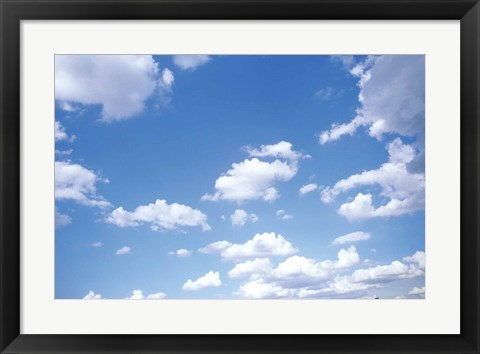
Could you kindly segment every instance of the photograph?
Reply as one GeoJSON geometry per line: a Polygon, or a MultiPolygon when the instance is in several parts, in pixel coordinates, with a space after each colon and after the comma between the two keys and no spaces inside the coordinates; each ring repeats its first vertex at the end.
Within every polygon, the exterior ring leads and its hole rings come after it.
{"type": "Polygon", "coordinates": [[[173,54],[56,54],[54,61],[55,87],[54,154],[55,218],[54,297],[67,300],[294,300],[319,301],[327,299],[402,300],[426,301],[425,197],[425,55],[336,54],[328,55],[173,54]]]}

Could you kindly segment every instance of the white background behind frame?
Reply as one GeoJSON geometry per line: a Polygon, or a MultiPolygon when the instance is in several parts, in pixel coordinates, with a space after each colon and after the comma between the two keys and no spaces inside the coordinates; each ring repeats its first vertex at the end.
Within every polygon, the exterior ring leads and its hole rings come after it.
{"type": "Polygon", "coordinates": [[[21,334],[110,334],[231,333],[384,334],[460,334],[460,21],[21,21],[21,334]],[[54,54],[360,54],[426,54],[426,60],[426,300],[183,300],[144,301],[112,300],[102,301],[54,300],[54,54]]]}

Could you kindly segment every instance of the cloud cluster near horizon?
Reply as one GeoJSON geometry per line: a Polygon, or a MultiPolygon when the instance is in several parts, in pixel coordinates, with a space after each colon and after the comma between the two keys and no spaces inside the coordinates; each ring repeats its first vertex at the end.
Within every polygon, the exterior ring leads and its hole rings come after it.
{"type": "MultiPolygon", "coordinates": [[[[238,297],[257,299],[270,298],[309,298],[340,297],[345,295],[358,296],[367,289],[380,288],[386,283],[402,279],[416,278],[424,275],[425,263],[425,252],[419,251],[411,256],[403,257],[403,261],[396,260],[389,264],[363,268],[361,259],[355,246],[338,250],[337,259],[319,261],[298,255],[299,249],[294,246],[282,236],[274,233],[257,234],[250,240],[243,244],[233,244],[227,241],[217,241],[199,249],[199,253],[210,254],[219,254],[223,259],[235,263],[234,267],[228,272],[228,278],[247,279],[234,293],[238,297]],[[270,258],[285,258],[275,266],[270,258]]],[[[222,285],[215,273],[211,272],[193,283],[190,278],[184,286],[189,290],[198,290],[205,287],[222,285]]],[[[370,239],[370,234],[363,232],[355,232],[332,240],[331,245],[341,245],[370,239]]]]}

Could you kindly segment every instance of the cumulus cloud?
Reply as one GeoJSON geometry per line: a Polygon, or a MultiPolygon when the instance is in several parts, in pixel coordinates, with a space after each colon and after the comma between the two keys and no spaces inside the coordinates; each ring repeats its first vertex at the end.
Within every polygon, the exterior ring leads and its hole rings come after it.
{"type": "Polygon", "coordinates": [[[171,89],[175,80],[173,72],[167,68],[165,68],[162,72],[161,78],[159,83],[160,87],[164,88],[168,90],[172,90],[171,89]]]}
{"type": "Polygon", "coordinates": [[[159,98],[162,104],[167,105],[171,102],[173,93],[173,87],[175,79],[174,73],[170,69],[164,68],[157,82],[159,98]]]}
{"type": "Polygon", "coordinates": [[[284,141],[273,145],[262,145],[259,150],[251,147],[244,148],[252,158],[239,163],[233,163],[231,169],[217,179],[215,183],[215,191],[214,195],[206,194],[201,199],[213,201],[226,200],[240,202],[259,199],[267,201],[273,201],[279,197],[279,192],[273,185],[279,181],[285,182],[291,180],[296,174],[298,170],[298,160],[307,156],[293,150],[290,143],[284,141]],[[258,157],[267,158],[276,158],[271,162],[259,160],[258,157]]]}
{"type": "Polygon", "coordinates": [[[290,214],[287,214],[287,212],[285,210],[281,209],[276,211],[276,215],[279,220],[288,220],[293,218],[294,217],[290,214]]]}
{"type": "Polygon", "coordinates": [[[207,62],[211,60],[211,57],[207,55],[177,55],[173,56],[173,61],[176,66],[183,70],[188,70],[192,71],[196,70],[199,66],[206,64],[207,62]]]}
{"type": "Polygon", "coordinates": [[[65,214],[60,213],[55,207],[55,227],[58,228],[68,225],[72,222],[71,217],[65,214]]]}
{"type": "Polygon", "coordinates": [[[221,257],[226,260],[231,260],[235,261],[258,258],[288,256],[297,253],[298,249],[296,248],[280,234],[277,235],[273,232],[269,233],[256,234],[252,239],[242,244],[232,244],[225,241],[220,241],[209,245],[204,249],[211,251],[208,253],[220,253],[221,257]]]}
{"type": "Polygon", "coordinates": [[[75,135],[69,136],[66,131],[66,130],[59,121],[55,121],[54,126],[54,132],[55,142],[61,141],[65,141],[72,142],[76,139],[75,135]]]}
{"type": "Polygon", "coordinates": [[[166,298],[166,294],[161,292],[156,293],[150,294],[147,296],[147,300],[158,300],[166,298]]]}
{"type": "Polygon", "coordinates": [[[367,240],[371,238],[370,234],[366,232],[356,231],[358,232],[354,232],[335,238],[331,243],[331,245],[341,245],[347,243],[351,243],[364,240],[367,240]]]}
{"type": "Polygon", "coordinates": [[[420,269],[425,269],[426,265],[426,257],[425,252],[419,251],[416,252],[416,253],[411,256],[405,257],[403,259],[405,262],[417,264],[420,269]]]}
{"type": "Polygon", "coordinates": [[[194,291],[212,287],[220,287],[222,284],[220,277],[219,272],[208,271],[208,273],[194,281],[188,279],[183,285],[182,289],[188,291],[194,291]]]}
{"type": "Polygon", "coordinates": [[[260,262],[257,260],[248,264],[243,265],[238,271],[239,276],[250,276],[249,280],[239,288],[235,294],[242,297],[253,298],[307,297],[305,292],[313,286],[315,289],[319,286],[330,286],[324,284],[338,272],[347,269],[359,263],[360,258],[354,246],[352,246],[348,249],[343,249],[339,252],[336,260],[315,261],[315,260],[300,256],[293,256],[280,263],[273,270],[271,264],[264,260],[260,262]],[[258,272],[254,271],[258,268],[258,272]]]}
{"type": "Polygon", "coordinates": [[[94,242],[90,245],[95,248],[99,248],[103,246],[103,243],[99,241],[95,242],[94,242]]]}
{"type": "Polygon", "coordinates": [[[252,299],[263,299],[286,298],[295,296],[296,290],[292,289],[284,288],[274,283],[265,282],[263,279],[255,279],[257,280],[250,281],[240,286],[240,288],[234,294],[241,297],[252,299]]]}
{"type": "Polygon", "coordinates": [[[358,296],[365,296],[365,291],[371,289],[382,288],[384,283],[424,276],[424,271],[416,264],[405,264],[399,261],[394,261],[390,264],[377,266],[363,269],[357,269],[362,262],[354,246],[340,250],[336,260],[329,260],[319,261],[299,256],[293,256],[280,263],[274,268],[266,261],[249,263],[237,268],[239,276],[249,277],[246,283],[242,284],[234,294],[241,297],[250,298],[311,298],[332,297],[336,298],[358,296]],[[346,270],[352,273],[346,274],[346,270]]]}
{"type": "Polygon", "coordinates": [[[87,295],[86,295],[82,298],[85,300],[98,300],[103,299],[102,295],[100,294],[96,294],[94,291],[90,290],[87,295]]]}
{"type": "Polygon", "coordinates": [[[110,207],[112,205],[104,198],[96,194],[96,183],[104,181],[93,172],[78,164],[72,163],[68,161],[55,161],[55,199],[60,200],[72,200],[83,205],[104,208],[110,207]]]}
{"type": "Polygon", "coordinates": [[[323,202],[328,203],[332,201],[340,194],[362,186],[379,185],[381,188],[380,196],[390,198],[387,203],[376,208],[373,205],[371,194],[358,193],[353,201],[344,204],[339,208],[338,212],[350,220],[359,220],[380,217],[397,216],[412,213],[419,210],[423,210],[424,206],[424,197],[425,179],[423,173],[413,173],[408,170],[407,164],[415,158],[415,149],[410,145],[402,144],[404,143],[398,138],[387,145],[389,156],[389,162],[385,163],[378,169],[366,171],[351,176],[338,182],[332,187],[328,187],[322,190],[321,197],[323,202]]]}
{"type": "Polygon", "coordinates": [[[125,246],[121,248],[116,251],[116,255],[123,255],[130,254],[131,250],[131,248],[127,246],[125,246]]]}
{"type": "Polygon", "coordinates": [[[304,155],[301,153],[293,150],[293,146],[290,142],[282,141],[278,143],[271,145],[262,145],[259,149],[248,146],[244,148],[248,153],[252,157],[269,157],[286,159],[295,162],[300,159],[310,158],[310,155],[304,155]]]}
{"type": "Polygon", "coordinates": [[[200,226],[204,232],[211,229],[207,222],[207,216],[199,210],[192,208],[188,206],[176,203],[168,204],[166,200],[157,199],[154,203],[139,206],[132,212],[124,210],[122,206],[114,210],[105,218],[105,222],[113,224],[119,227],[135,227],[147,222],[153,231],[166,230],[170,230],[187,226],[191,227],[200,226]]]}
{"type": "Polygon", "coordinates": [[[425,290],[426,292],[425,286],[423,287],[415,287],[411,289],[408,293],[408,295],[418,295],[423,298],[425,297],[425,290]]]}
{"type": "Polygon", "coordinates": [[[237,209],[230,216],[232,224],[235,227],[240,227],[244,226],[248,219],[254,223],[258,220],[258,217],[254,214],[248,214],[245,210],[241,209],[237,209]]]}
{"type": "Polygon", "coordinates": [[[102,105],[102,120],[108,122],[128,119],[144,111],[145,101],[156,91],[159,72],[159,67],[151,55],[55,55],[55,98],[62,102],[86,105],[102,105]]]}
{"type": "Polygon", "coordinates": [[[230,278],[235,278],[248,277],[254,275],[257,277],[262,276],[260,275],[271,273],[272,269],[272,265],[271,261],[267,258],[257,258],[253,260],[248,260],[242,263],[236,264],[234,268],[229,271],[228,274],[230,278]]]}
{"type": "Polygon", "coordinates": [[[423,270],[418,267],[414,264],[407,265],[399,261],[394,261],[388,265],[381,265],[365,269],[359,269],[353,272],[350,278],[356,283],[363,282],[384,282],[411,278],[420,276],[424,274],[423,270]]]}
{"type": "Polygon", "coordinates": [[[360,106],[357,111],[357,115],[350,123],[332,125],[331,129],[320,134],[320,143],[324,144],[338,139],[344,135],[353,135],[358,128],[362,126],[368,127],[370,136],[381,139],[384,134],[394,133],[410,137],[416,137],[420,148],[423,149],[424,134],[425,96],[425,60],[423,55],[388,55],[386,56],[369,56],[365,61],[357,63],[353,57],[338,57],[350,59],[339,59],[350,74],[359,79],[358,84],[360,88],[359,99],[360,106]]]}
{"type": "Polygon", "coordinates": [[[189,257],[192,253],[192,251],[191,250],[183,249],[178,249],[178,250],[170,252],[170,254],[175,255],[178,257],[182,258],[189,257]]]}
{"type": "Polygon", "coordinates": [[[355,247],[351,246],[347,249],[342,249],[338,252],[336,260],[328,260],[317,262],[311,259],[299,256],[293,256],[281,263],[274,269],[273,274],[280,279],[292,279],[305,277],[311,277],[315,278],[324,276],[330,274],[329,271],[352,267],[354,265],[360,263],[360,257],[355,247]]]}
{"type": "Polygon", "coordinates": [[[296,166],[292,166],[287,163],[276,160],[273,162],[265,162],[255,159],[247,159],[242,162],[232,164],[232,168],[225,174],[217,179],[215,183],[216,192],[212,195],[206,193],[201,199],[213,201],[226,200],[240,202],[248,200],[262,199],[266,201],[273,201],[279,197],[278,190],[272,186],[277,181],[289,181],[297,172],[296,166]]]}
{"type": "Polygon", "coordinates": [[[318,185],[314,183],[310,183],[310,184],[305,185],[300,188],[299,190],[299,194],[302,196],[311,192],[315,191],[318,187],[318,185]]]}
{"type": "Polygon", "coordinates": [[[126,299],[137,300],[145,300],[143,299],[151,300],[155,300],[164,299],[166,296],[166,294],[161,292],[150,294],[147,296],[144,295],[142,290],[133,290],[132,295],[126,299]]]}
{"type": "MultiPolygon", "coordinates": [[[[347,276],[337,276],[332,280],[327,282],[321,289],[303,288],[298,290],[297,295],[300,298],[332,297],[340,297],[345,294],[353,294],[361,292],[373,288],[378,288],[381,286],[378,284],[356,283],[351,281],[351,279],[347,276]]],[[[370,296],[366,298],[373,298],[370,296]]]]}

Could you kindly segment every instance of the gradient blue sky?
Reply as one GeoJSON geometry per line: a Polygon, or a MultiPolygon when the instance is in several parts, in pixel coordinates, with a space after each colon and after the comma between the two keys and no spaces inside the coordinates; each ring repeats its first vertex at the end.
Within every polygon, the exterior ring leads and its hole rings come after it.
{"type": "Polygon", "coordinates": [[[274,298],[421,298],[425,297],[424,130],[424,56],[149,56],[56,56],[55,101],[56,176],[55,297],[62,299],[96,298],[217,299],[274,298]]]}

